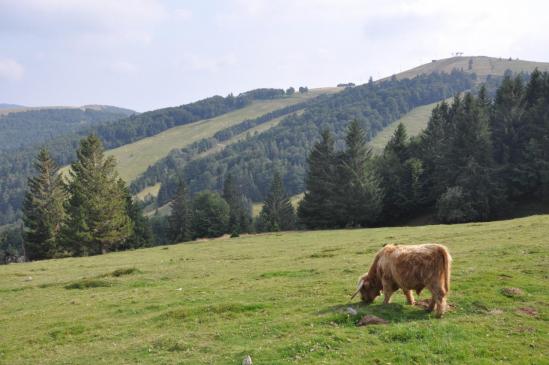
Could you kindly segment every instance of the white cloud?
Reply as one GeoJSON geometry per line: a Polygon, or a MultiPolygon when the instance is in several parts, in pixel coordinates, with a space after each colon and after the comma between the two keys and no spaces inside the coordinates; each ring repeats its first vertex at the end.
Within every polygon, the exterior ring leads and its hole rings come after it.
{"type": "Polygon", "coordinates": [[[0,58],[0,79],[11,80],[18,80],[22,79],[24,74],[24,70],[23,66],[16,61],[12,59],[8,58],[0,58]]]}
{"type": "Polygon", "coordinates": [[[14,34],[21,33],[28,34],[39,38],[53,35],[65,38],[70,36],[94,38],[92,37],[101,37],[108,39],[119,38],[124,41],[132,40],[145,43],[149,42],[156,25],[165,20],[168,15],[167,10],[159,0],[77,0],[1,0],[0,5],[0,31],[14,34]]]}

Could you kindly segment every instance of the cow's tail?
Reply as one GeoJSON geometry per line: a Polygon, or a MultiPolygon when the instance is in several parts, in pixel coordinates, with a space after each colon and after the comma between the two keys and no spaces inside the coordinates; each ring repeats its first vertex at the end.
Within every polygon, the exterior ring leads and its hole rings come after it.
{"type": "Polygon", "coordinates": [[[442,246],[440,252],[441,250],[443,261],[443,274],[442,272],[444,283],[444,288],[447,294],[449,292],[450,288],[451,265],[452,259],[447,249],[443,246],[442,246]]]}

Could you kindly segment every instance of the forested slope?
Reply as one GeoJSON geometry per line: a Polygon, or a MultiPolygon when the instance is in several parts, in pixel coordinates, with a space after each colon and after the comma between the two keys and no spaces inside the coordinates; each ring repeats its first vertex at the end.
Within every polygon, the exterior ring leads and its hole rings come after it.
{"type": "Polygon", "coordinates": [[[438,74],[422,75],[412,79],[399,80],[395,78],[379,83],[370,83],[345,90],[309,107],[299,116],[293,115],[286,118],[278,125],[263,133],[225,148],[222,152],[165,169],[161,165],[156,171],[162,170],[167,171],[161,178],[162,185],[158,199],[159,206],[168,201],[181,177],[186,179],[190,188],[194,192],[205,189],[220,190],[224,174],[230,171],[236,176],[243,192],[254,201],[262,200],[276,169],[282,172],[288,194],[295,194],[303,191],[303,181],[306,157],[313,143],[318,139],[321,130],[330,129],[336,137],[337,145],[341,146],[344,132],[349,121],[356,119],[367,132],[369,139],[390,123],[399,118],[414,107],[438,101],[472,87],[475,76],[454,70],[451,74],[438,74]]]}
{"type": "Polygon", "coordinates": [[[111,107],[106,108],[89,106],[80,108],[40,108],[18,111],[14,111],[0,115],[0,151],[13,150],[18,148],[40,144],[50,140],[60,135],[71,133],[76,133],[83,129],[87,129],[96,125],[103,123],[116,121],[134,114],[136,112],[126,109],[111,107]]]}

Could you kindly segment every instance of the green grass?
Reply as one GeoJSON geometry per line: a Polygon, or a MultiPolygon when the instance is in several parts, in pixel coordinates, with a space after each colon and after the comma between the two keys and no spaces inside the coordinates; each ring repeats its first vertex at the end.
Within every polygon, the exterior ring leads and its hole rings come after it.
{"type": "Polygon", "coordinates": [[[490,364],[494,363],[547,364],[549,356],[549,246],[549,216],[535,216],[516,220],[462,225],[282,233],[206,241],[84,258],[60,259],[0,267],[0,364],[240,364],[245,354],[250,354],[255,364],[490,364]],[[453,257],[452,287],[449,301],[455,308],[441,319],[436,319],[419,308],[406,306],[403,294],[397,293],[392,304],[383,306],[379,297],[370,307],[348,302],[358,276],[366,271],[376,251],[386,242],[413,243],[438,242],[448,246],[453,257]],[[391,324],[383,326],[356,327],[355,323],[363,314],[372,314],[389,320],[391,324]],[[503,288],[520,288],[524,294],[508,296],[503,288]],[[360,313],[354,316],[344,313],[350,305],[360,313]]]}

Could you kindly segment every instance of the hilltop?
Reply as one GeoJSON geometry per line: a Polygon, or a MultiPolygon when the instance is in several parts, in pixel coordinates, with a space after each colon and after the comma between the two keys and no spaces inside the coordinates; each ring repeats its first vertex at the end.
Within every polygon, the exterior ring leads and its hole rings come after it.
{"type": "Polygon", "coordinates": [[[248,353],[256,364],[283,364],[435,363],[452,364],[497,363],[544,364],[549,354],[548,319],[549,284],[547,280],[549,216],[535,216],[518,220],[445,226],[275,233],[151,248],[91,257],[62,259],[0,266],[0,363],[13,364],[107,364],[122,363],[239,364],[248,353]],[[452,310],[439,321],[419,308],[407,306],[402,293],[394,294],[392,305],[384,306],[380,297],[369,307],[349,300],[358,276],[367,270],[376,251],[389,242],[408,244],[436,242],[447,245],[454,259],[449,300],[452,310]],[[386,326],[356,327],[355,323],[366,313],[390,320],[386,326]],[[504,288],[519,288],[514,297],[504,288]],[[346,313],[349,306],[358,311],[356,315],[346,313]]]}
{"type": "Polygon", "coordinates": [[[422,74],[428,74],[436,72],[444,72],[448,73],[454,70],[461,70],[468,73],[474,73],[479,77],[479,81],[484,81],[489,76],[503,76],[508,69],[514,73],[531,72],[536,68],[542,71],[549,71],[549,63],[545,62],[528,61],[524,60],[499,58],[483,56],[462,56],[436,60],[430,62],[394,75],[397,79],[412,78],[422,74]]]}

